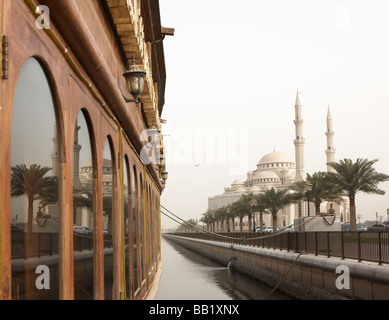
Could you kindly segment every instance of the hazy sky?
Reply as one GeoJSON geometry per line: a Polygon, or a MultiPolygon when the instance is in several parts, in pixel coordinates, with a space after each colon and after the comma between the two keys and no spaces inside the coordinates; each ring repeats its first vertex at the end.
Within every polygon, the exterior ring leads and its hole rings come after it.
{"type": "MultiPolygon", "coordinates": [[[[389,0],[358,0],[342,1],[320,0],[244,0],[240,1],[220,0],[160,0],[162,26],[175,28],[175,37],[165,37],[164,44],[167,74],[166,102],[162,117],[167,120],[164,129],[169,176],[161,204],[184,219],[199,219],[208,207],[208,198],[221,193],[237,178],[246,179],[247,171],[254,170],[261,157],[275,148],[295,159],[294,148],[295,129],[293,121],[296,93],[299,89],[304,127],[306,172],[326,171],[326,117],[329,104],[333,118],[335,159],[352,158],[380,159],[375,168],[380,172],[389,174],[389,18],[389,0]]],[[[389,182],[379,185],[388,193],[384,196],[357,195],[357,211],[366,219],[375,220],[376,211],[386,219],[386,210],[389,206],[389,182]]],[[[171,220],[163,217],[162,226],[176,225],[171,220]]]]}

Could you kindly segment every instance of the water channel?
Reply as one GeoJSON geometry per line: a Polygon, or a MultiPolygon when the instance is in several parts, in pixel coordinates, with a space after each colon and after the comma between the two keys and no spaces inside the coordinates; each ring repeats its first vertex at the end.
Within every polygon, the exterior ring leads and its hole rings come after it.
{"type": "Polygon", "coordinates": [[[238,272],[231,271],[226,267],[200,254],[188,249],[162,237],[162,275],[156,300],[264,300],[265,298],[269,300],[289,300],[289,298],[276,291],[268,297],[268,293],[273,289],[249,277],[238,272]]]}

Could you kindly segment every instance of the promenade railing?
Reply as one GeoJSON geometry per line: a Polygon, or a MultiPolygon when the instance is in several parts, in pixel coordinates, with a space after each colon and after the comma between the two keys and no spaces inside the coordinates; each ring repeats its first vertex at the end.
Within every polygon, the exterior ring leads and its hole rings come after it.
{"type": "Polygon", "coordinates": [[[316,255],[331,257],[339,257],[343,259],[354,259],[360,261],[368,261],[377,262],[378,264],[389,263],[389,231],[371,232],[373,231],[338,231],[306,232],[292,232],[288,232],[272,233],[244,232],[216,233],[214,234],[202,232],[176,233],[172,234],[186,237],[207,240],[257,247],[276,250],[285,250],[291,252],[304,252],[316,255]]]}

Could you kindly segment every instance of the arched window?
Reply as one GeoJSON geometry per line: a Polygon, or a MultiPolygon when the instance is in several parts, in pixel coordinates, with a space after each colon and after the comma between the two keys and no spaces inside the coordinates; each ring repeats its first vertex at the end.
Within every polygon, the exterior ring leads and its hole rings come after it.
{"type": "Polygon", "coordinates": [[[38,60],[30,57],[22,67],[18,80],[13,105],[11,143],[11,244],[12,266],[12,299],[38,300],[59,299],[59,220],[61,216],[59,198],[59,147],[55,108],[50,82],[38,60]]]}
{"type": "Polygon", "coordinates": [[[74,248],[74,295],[75,299],[87,300],[94,298],[94,244],[93,237],[95,232],[94,223],[94,210],[93,212],[94,195],[93,191],[95,174],[95,168],[92,150],[92,142],[89,127],[84,113],[81,110],[78,115],[74,133],[73,158],[73,216],[74,230],[73,234],[74,248]]]}
{"type": "Polygon", "coordinates": [[[123,176],[124,198],[124,215],[125,249],[125,270],[126,292],[126,299],[131,298],[131,290],[132,288],[131,283],[132,279],[131,274],[131,262],[130,241],[131,221],[130,210],[130,204],[129,200],[131,191],[129,187],[130,185],[129,168],[129,164],[128,157],[125,155],[124,160],[123,176]]]}
{"type": "Polygon", "coordinates": [[[139,269],[140,267],[138,255],[139,251],[139,223],[138,225],[139,219],[139,197],[137,173],[135,166],[134,165],[133,170],[131,177],[131,191],[132,213],[132,220],[133,218],[132,229],[133,234],[132,237],[133,254],[134,284],[134,293],[140,286],[140,279],[139,274],[140,270],[139,269]]]}
{"type": "Polygon", "coordinates": [[[103,198],[103,222],[104,254],[104,283],[105,299],[108,300],[113,298],[113,281],[114,274],[113,270],[115,251],[113,248],[114,231],[113,224],[115,220],[114,217],[114,193],[115,179],[113,159],[113,150],[110,138],[108,137],[105,143],[103,159],[103,173],[102,180],[103,184],[102,188],[103,198]]]}
{"type": "Polygon", "coordinates": [[[145,239],[146,241],[145,235],[147,226],[145,224],[145,212],[144,207],[145,209],[144,202],[145,198],[144,189],[144,182],[142,178],[142,175],[140,175],[139,187],[140,197],[140,208],[139,212],[140,216],[140,224],[141,232],[140,230],[141,236],[140,242],[141,264],[141,269],[142,283],[146,278],[146,258],[145,260],[146,252],[146,246],[145,239]]]}

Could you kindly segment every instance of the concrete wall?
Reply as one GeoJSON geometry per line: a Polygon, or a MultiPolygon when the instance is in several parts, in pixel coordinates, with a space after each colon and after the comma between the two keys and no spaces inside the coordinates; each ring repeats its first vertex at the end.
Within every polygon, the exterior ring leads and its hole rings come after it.
{"type": "Polygon", "coordinates": [[[164,237],[211,258],[227,266],[231,261],[231,268],[251,276],[273,288],[277,286],[280,291],[297,300],[307,299],[311,300],[318,299],[342,299],[389,300],[389,266],[366,262],[359,262],[347,259],[331,258],[277,250],[260,248],[187,238],[169,235],[163,235],[164,237]],[[338,267],[343,269],[337,272],[338,267]],[[338,280],[338,289],[336,284],[338,280]]]}

